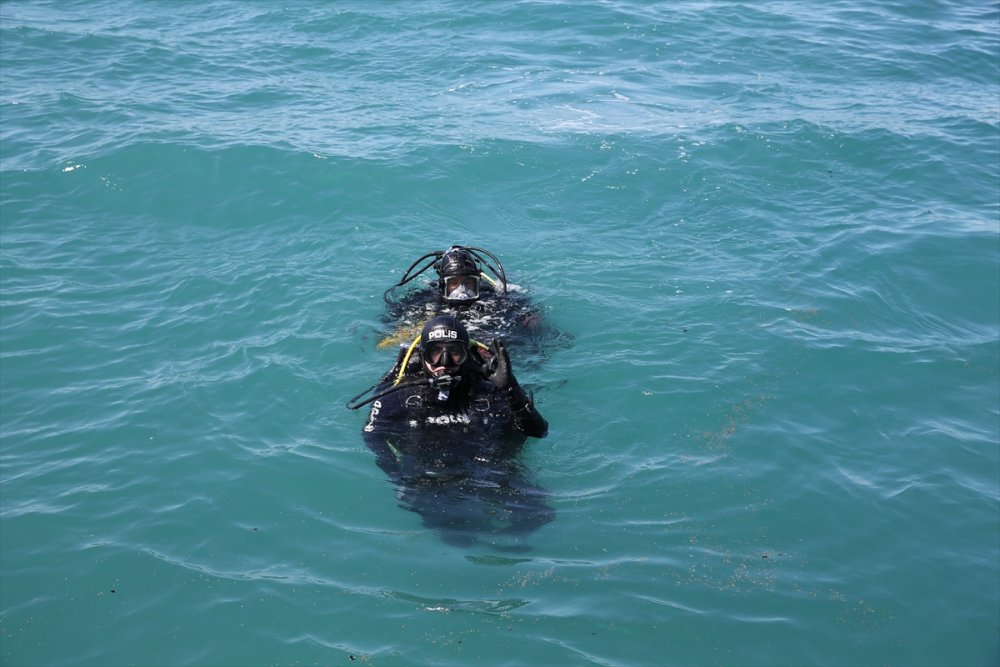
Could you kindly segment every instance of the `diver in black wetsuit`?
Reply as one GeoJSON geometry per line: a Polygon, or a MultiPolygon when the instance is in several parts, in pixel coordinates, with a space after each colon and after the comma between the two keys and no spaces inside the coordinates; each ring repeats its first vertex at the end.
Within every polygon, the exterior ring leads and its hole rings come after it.
{"type": "Polygon", "coordinates": [[[401,349],[397,363],[375,388],[373,398],[358,402],[365,392],[347,404],[352,410],[370,402],[372,406],[363,432],[366,443],[376,455],[376,462],[396,484],[401,506],[418,513],[427,527],[435,529],[446,542],[468,546],[487,534],[492,539],[515,539],[508,549],[523,549],[516,541],[554,519],[555,511],[545,503],[546,492],[528,481],[515,455],[527,437],[545,438],[549,426],[512,374],[509,355],[501,339],[495,339],[490,347],[471,340],[467,330],[455,317],[445,315],[430,320],[410,347],[401,349]]]}
{"type": "Polygon", "coordinates": [[[509,282],[502,265],[492,253],[479,247],[451,246],[447,251],[430,251],[412,264],[397,284],[387,290],[383,296],[388,309],[383,320],[395,330],[380,341],[379,348],[411,340],[427,320],[437,315],[450,314],[461,318],[472,336],[502,337],[508,345],[533,361],[544,355],[547,344],[566,337],[545,321],[539,309],[533,306],[527,294],[518,286],[509,282]],[[431,268],[438,274],[438,279],[397,299],[394,292],[431,268]]]}
{"type": "Polygon", "coordinates": [[[538,438],[546,436],[548,425],[513,375],[509,355],[502,339],[496,338],[489,348],[478,342],[473,345],[467,330],[454,316],[443,315],[434,318],[424,326],[418,339],[406,350],[401,349],[398,363],[375,389],[376,397],[364,430],[367,440],[388,431],[405,432],[418,428],[431,429],[438,427],[454,429],[472,440],[484,440],[514,432],[538,438]],[[417,345],[417,358],[411,357],[417,345]]]}

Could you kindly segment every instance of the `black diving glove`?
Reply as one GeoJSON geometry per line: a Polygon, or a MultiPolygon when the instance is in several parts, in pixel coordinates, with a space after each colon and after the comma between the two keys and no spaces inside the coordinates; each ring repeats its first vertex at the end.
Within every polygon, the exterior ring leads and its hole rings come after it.
{"type": "Polygon", "coordinates": [[[516,384],[511,369],[510,358],[502,338],[495,338],[491,344],[492,359],[490,364],[492,368],[492,373],[487,377],[494,385],[501,389],[506,389],[516,384]]]}

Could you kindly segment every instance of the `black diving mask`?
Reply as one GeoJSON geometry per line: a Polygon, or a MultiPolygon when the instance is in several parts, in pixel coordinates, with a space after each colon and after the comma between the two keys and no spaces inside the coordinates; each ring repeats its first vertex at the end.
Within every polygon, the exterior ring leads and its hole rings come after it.
{"type": "Polygon", "coordinates": [[[468,348],[464,343],[456,341],[448,341],[444,342],[432,342],[427,344],[423,351],[424,361],[433,367],[457,367],[462,365],[468,357],[468,348]]]}

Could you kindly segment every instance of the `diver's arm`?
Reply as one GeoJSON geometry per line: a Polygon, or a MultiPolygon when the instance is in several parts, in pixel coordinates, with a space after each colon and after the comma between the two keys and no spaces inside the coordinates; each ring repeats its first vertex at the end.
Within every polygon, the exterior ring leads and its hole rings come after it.
{"type": "MultiPolygon", "coordinates": [[[[390,479],[396,481],[400,478],[402,455],[393,442],[399,440],[401,424],[405,423],[405,407],[399,399],[398,392],[393,392],[373,401],[368,420],[363,430],[363,437],[367,447],[376,455],[376,463],[390,479]]],[[[378,390],[389,388],[388,384],[379,385],[378,390]]]]}
{"type": "Polygon", "coordinates": [[[508,353],[502,339],[495,339],[492,346],[496,361],[495,367],[489,379],[499,389],[499,393],[503,395],[510,411],[514,428],[528,436],[542,438],[547,434],[548,426],[546,420],[541,416],[524,390],[518,383],[512,372],[508,353]]]}
{"type": "MultiPolygon", "coordinates": [[[[371,440],[384,437],[386,431],[390,430],[404,419],[405,408],[401,402],[399,392],[390,392],[372,401],[368,419],[363,429],[363,434],[366,440],[371,440]]],[[[383,391],[391,387],[389,383],[381,383],[374,391],[376,396],[383,391]]]]}
{"type": "Polygon", "coordinates": [[[376,463],[391,480],[397,480],[401,473],[400,457],[397,451],[387,437],[373,437],[369,434],[366,434],[365,440],[368,447],[376,456],[376,463]]]}
{"type": "Polygon", "coordinates": [[[548,427],[547,422],[538,411],[526,393],[514,380],[510,386],[500,390],[505,399],[510,410],[514,428],[530,437],[542,438],[547,435],[548,427]]]}

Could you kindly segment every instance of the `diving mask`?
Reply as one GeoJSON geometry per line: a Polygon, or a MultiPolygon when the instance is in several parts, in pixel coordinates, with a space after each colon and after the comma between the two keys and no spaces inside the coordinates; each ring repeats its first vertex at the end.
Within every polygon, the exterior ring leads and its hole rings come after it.
{"type": "Polygon", "coordinates": [[[423,351],[424,360],[432,367],[457,367],[463,364],[468,356],[468,348],[463,342],[455,341],[449,341],[445,342],[432,342],[427,344],[423,351]]]}
{"type": "Polygon", "coordinates": [[[472,301],[479,298],[480,290],[480,277],[471,275],[461,275],[459,276],[448,276],[443,279],[443,295],[446,300],[451,301],[472,301]]]}

